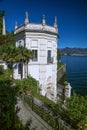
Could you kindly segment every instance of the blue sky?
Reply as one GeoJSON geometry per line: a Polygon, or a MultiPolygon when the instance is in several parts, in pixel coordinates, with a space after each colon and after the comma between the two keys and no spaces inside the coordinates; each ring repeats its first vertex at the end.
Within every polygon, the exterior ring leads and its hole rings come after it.
{"type": "Polygon", "coordinates": [[[53,25],[55,15],[56,16],[57,16],[58,27],[60,39],[58,41],[58,46],[59,48],[68,47],[80,47],[84,48],[87,47],[87,0],[0,0],[0,10],[5,10],[6,28],[9,32],[10,31],[14,30],[15,22],[16,20],[18,23],[18,25],[20,25],[24,23],[25,16],[25,12],[28,11],[29,15],[29,21],[32,22],[41,23],[42,19],[42,15],[45,14],[46,18],[46,23],[52,25],[53,25]]]}

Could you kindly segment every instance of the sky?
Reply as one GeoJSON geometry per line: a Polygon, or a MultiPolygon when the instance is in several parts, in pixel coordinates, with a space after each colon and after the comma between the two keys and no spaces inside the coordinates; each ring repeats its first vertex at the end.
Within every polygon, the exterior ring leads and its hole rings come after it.
{"type": "Polygon", "coordinates": [[[41,23],[42,19],[42,15],[45,14],[46,20],[46,24],[53,26],[54,21],[54,17],[57,16],[58,31],[59,33],[58,46],[59,48],[70,47],[74,47],[87,48],[87,0],[0,0],[0,10],[5,10],[6,29],[11,32],[13,30],[14,30],[16,20],[18,22],[18,26],[24,23],[25,17],[25,12],[28,11],[29,15],[29,22],[37,23],[41,23]]]}

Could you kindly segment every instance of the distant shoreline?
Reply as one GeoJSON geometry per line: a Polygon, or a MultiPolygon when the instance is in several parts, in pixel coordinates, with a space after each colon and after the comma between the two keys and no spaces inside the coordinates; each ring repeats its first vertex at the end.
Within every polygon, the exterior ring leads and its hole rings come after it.
{"type": "Polygon", "coordinates": [[[87,48],[73,48],[65,47],[67,48],[58,49],[60,50],[60,54],[66,56],[87,56],[87,48]]]}
{"type": "Polygon", "coordinates": [[[61,56],[87,56],[87,55],[79,55],[81,54],[74,55],[76,54],[71,55],[61,54],[61,56]]]}

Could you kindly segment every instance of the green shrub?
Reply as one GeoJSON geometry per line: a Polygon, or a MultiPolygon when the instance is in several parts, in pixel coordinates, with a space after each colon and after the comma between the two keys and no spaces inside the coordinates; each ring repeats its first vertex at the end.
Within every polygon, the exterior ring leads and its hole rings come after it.
{"type": "Polygon", "coordinates": [[[3,65],[0,65],[0,75],[3,74],[4,74],[4,69],[3,65]]]}
{"type": "Polygon", "coordinates": [[[19,92],[23,92],[27,90],[30,90],[32,95],[35,93],[36,93],[37,89],[37,82],[34,78],[29,76],[28,78],[25,78],[21,80],[15,80],[16,83],[19,87],[19,92]]]}

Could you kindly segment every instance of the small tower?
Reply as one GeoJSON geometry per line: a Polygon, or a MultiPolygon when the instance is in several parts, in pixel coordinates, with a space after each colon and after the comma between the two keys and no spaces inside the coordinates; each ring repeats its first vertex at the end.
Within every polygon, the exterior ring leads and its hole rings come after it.
{"type": "Polygon", "coordinates": [[[6,31],[5,24],[5,17],[3,15],[3,24],[2,35],[6,35],[6,31]]]}
{"type": "Polygon", "coordinates": [[[16,20],[15,25],[15,31],[18,27],[18,22],[16,20]]]}
{"type": "MultiPolygon", "coordinates": [[[[16,29],[14,33],[15,35],[16,46],[18,46],[20,44],[24,43],[24,46],[28,49],[32,50],[34,54],[33,58],[29,61],[27,66],[24,64],[23,63],[22,70],[22,74],[23,78],[26,78],[26,72],[28,76],[29,75],[30,75],[38,81],[38,92],[42,95],[50,99],[55,102],[56,102],[57,92],[57,57],[56,59],[57,54],[58,34],[57,29],[53,26],[47,25],[45,19],[45,15],[43,15],[41,23],[30,23],[30,21],[28,21],[28,13],[26,12],[25,24],[23,24],[16,29]],[[25,67],[28,67],[26,69],[25,71],[25,67]]],[[[21,79],[20,66],[19,62],[18,64],[14,71],[14,78],[17,79],[21,79]]],[[[56,25],[56,21],[55,19],[55,23],[56,25]]]]}
{"type": "Polygon", "coordinates": [[[42,18],[42,25],[45,25],[46,21],[45,23],[45,15],[43,15],[42,18]]]}
{"type": "Polygon", "coordinates": [[[28,15],[28,12],[26,12],[25,24],[26,26],[29,22],[28,15]]]}
{"type": "Polygon", "coordinates": [[[54,23],[54,27],[57,28],[57,17],[55,15],[54,23]]]}

